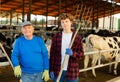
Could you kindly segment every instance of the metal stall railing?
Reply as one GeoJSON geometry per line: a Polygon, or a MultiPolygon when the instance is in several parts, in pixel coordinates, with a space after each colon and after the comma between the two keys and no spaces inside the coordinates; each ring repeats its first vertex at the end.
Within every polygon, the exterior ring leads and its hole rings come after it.
{"type": "MultiPolygon", "coordinates": [[[[97,51],[85,52],[84,54],[85,56],[88,55],[94,54],[94,56],[97,52],[99,54],[98,63],[96,66],[85,68],[79,70],[79,72],[82,72],[90,70],[97,68],[103,67],[108,65],[113,64],[118,62],[119,64],[120,60],[115,60],[115,61],[103,64],[101,64],[101,53],[106,52],[115,51],[119,51],[120,49],[113,49],[111,50],[103,50],[97,51]]],[[[118,59],[120,59],[120,54],[119,54],[118,58],[119,57],[118,59]]]]}

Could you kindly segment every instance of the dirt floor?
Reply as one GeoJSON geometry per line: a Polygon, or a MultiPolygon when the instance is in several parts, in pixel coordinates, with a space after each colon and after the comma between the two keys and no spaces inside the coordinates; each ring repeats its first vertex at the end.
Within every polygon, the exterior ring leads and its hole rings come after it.
{"type": "MultiPolygon", "coordinates": [[[[118,69],[118,75],[116,76],[112,75],[114,74],[109,74],[108,71],[108,66],[104,67],[96,69],[96,71],[97,77],[95,78],[93,77],[91,71],[88,71],[87,74],[87,78],[84,77],[84,73],[82,71],[80,74],[79,78],[79,82],[104,82],[111,79],[119,76],[120,74],[120,69],[118,69]]],[[[0,67],[0,82],[19,82],[19,80],[18,79],[14,77],[12,68],[9,66],[5,66],[7,67],[0,67]]],[[[52,82],[50,79],[48,82],[52,82]]],[[[119,65],[118,68],[120,67],[119,65]]]]}

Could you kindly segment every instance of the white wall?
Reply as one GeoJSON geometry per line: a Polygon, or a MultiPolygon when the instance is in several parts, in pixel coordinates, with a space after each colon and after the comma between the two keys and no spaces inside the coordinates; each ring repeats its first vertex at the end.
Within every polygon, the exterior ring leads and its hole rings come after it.
{"type": "MultiPolygon", "coordinates": [[[[101,18],[99,19],[99,27],[100,29],[103,29],[103,21],[105,20],[105,22],[104,22],[104,29],[108,29],[109,30],[110,27],[110,16],[108,16],[104,18],[101,18]]],[[[118,18],[117,17],[114,17],[112,16],[113,18],[111,18],[111,21],[113,21],[111,23],[113,22],[113,29],[112,30],[117,30],[118,29],[118,18]],[[114,19],[113,19],[114,18],[114,19]]],[[[111,26],[112,26],[112,23],[111,26]]]]}

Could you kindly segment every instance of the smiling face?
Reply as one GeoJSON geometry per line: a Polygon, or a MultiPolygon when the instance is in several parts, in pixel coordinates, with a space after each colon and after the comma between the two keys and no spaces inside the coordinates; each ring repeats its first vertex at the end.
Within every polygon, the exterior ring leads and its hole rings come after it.
{"type": "Polygon", "coordinates": [[[34,27],[31,25],[25,25],[25,26],[21,28],[21,30],[22,34],[26,37],[24,38],[31,39],[32,39],[34,30],[34,27]]]}

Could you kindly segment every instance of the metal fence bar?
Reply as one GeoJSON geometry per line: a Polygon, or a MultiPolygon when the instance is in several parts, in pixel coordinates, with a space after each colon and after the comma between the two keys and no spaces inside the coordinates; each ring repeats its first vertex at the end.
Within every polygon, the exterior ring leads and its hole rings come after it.
{"type": "MultiPolygon", "coordinates": [[[[97,52],[98,53],[100,54],[99,56],[100,56],[98,60],[99,64],[98,62],[98,65],[91,67],[80,69],[79,72],[82,72],[90,70],[97,68],[98,68],[112,64],[117,63],[119,63],[120,61],[120,60],[119,61],[115,61],[108,63],[104,64],[100,64],[101,59],[101,55],[101,53],[106,52],[115,51],[116,50],[116,51],[120,50],[120,48],[118,49],[114,49],[108,50],[102,50],[98,51],[86,52],[84,53],[85,57],[86,55],[90,55],[94,54],[94,56],[97,52]]],[[[120,59],[120,54],[119,55],[119,59],[120,59]]]]}
{"type": "Polygon", "coordinates": [[[104,64],[97,65],[95,66],[82,69],[79,70],[79,72],[82,72],[87,71],[93,69],[98,68],[112,64],[117,63],[115,62],[120,62],[120,61],[115,61],[113,62],[112,62],[104,64]]]}
{"type": "Polygon", "coordinates": [[[119,49],[115,49],[107,50],[101,50],[88,52],[85,52],[84,55],[89,55],[97,53],[101,52],[99,53],[106,52],[107,52],[115,50],[120,50],[120,47],[119,49]]]}

